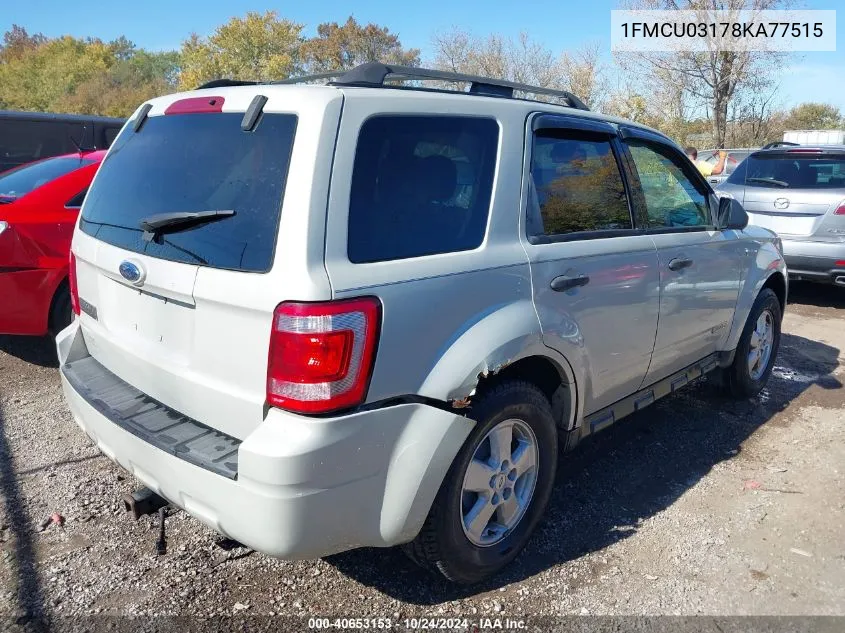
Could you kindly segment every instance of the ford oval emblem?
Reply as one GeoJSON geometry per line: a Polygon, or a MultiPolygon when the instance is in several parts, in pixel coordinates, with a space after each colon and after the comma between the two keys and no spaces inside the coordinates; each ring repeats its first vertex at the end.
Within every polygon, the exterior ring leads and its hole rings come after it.
{"type": "Polygon", "coordinates": [[[139,264],[130,260],[124,260],[119,266],[119,272],[122,277],[131,283],[137,285],[142,283],[145,275],[143,270],[139,264]]]}

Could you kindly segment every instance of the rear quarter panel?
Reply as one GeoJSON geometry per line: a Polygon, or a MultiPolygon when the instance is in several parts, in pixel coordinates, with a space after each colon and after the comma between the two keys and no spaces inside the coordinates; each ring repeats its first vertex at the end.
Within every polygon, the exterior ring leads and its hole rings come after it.
{"type": "Polygon", "coordinates": [[[414,393],[444,401],[469,396],[480,376],[539,350],[550,351],[541,343],[539,322],[533,305],[530,272],[525,252],[518,239],[522,166],[526,109],[502,107],[500,99],[460,99],[460,110],[450,100],[420,92],[357,90],[347,92],[338,136],[328,210],[326,241],[326,264],[335,298],[374,295],[381,299],[384,312],[378,350],[368,396],[370,402],[414,393]],[[347,227],[351,178],[359,130],[363,122],[375,112],[382,114],[455,114],[490,117],[499,122],[498,162],[488,223],[484,242],[476,250],[354,265],[347,256],[347,227]]]}

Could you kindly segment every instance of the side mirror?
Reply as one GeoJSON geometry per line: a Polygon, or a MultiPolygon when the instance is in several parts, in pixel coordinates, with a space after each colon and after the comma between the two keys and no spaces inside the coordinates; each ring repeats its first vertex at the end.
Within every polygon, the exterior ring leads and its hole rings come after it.
{"type": "Polygon", "coordinates": [[[748,224],[748,216],[743,207],[736,199],[727,197],[719,198],[718,218],[719,228],[722,229],[743,230],[748,224]]]}

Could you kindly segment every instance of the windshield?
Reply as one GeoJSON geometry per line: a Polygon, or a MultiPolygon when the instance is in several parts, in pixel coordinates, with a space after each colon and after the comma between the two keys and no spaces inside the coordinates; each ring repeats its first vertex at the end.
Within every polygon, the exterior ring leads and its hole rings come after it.
{"type": "Polygon", "coordinates": [[[94,163],[95,161],[74,156],[52,158],[22,166],[8,171],[0,175],[0,198],[11,199],[17,199],[54,180],[84,166],[94,163]]]}
{"type": "Polygon", "coordinates": [[[138,133],[128,130],[119,136],[102,165],[86,199],[79,229],[98,239],[122,248],[163,259],[243,271],[266,272],[271,266],[277,236],[282,200],[297,120],[294,114],[264,114],[252,132],[241,130],[242,113],[201,113],[149,117],[138,133]],[[183,223],[176,232],[161,231],[151,240],[142,227],[142,221],[163,214],[194,214],[210,210],[232,210],[231,214],[212,222],[183,223]]]}
{"type": "Polygon", "coordinates": [[[845,154],[820,154],[813,156],[797,154],[759,154],[751,156],[740,164],[729,179],[728,183],[757,187],[784,189],[828,189],[845,188],[845,154]]]}

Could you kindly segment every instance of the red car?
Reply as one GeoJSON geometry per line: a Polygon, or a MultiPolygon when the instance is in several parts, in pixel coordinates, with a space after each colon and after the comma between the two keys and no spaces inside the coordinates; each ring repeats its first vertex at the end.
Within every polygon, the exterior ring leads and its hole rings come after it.
{"type": "Polygon", "coordinates": [[[59,156],[28,164],[0,174],[0,334],[39,335],[58,332],[69,324],[72,316],[68,283],[68,262],[70,245],[79,210],[88,188],[106,152],[99,150],[59,156]]]}

